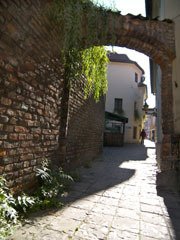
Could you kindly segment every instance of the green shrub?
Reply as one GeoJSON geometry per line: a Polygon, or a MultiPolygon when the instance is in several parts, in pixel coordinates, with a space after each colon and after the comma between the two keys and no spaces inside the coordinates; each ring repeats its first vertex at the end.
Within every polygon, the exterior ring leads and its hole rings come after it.
{"type": "Polygon", "coordinates": [[[17,210],[19,214],[24,214],[35,205],[37,199],[35,197],[31,196],[29,196],[23,193],[21,196],[17,196],[17,198],[15,200],[15,204],[14,206],[16,210],[17,210]]]}
{"type": "Polygon", "coordinates": [[[8,188],[7,183],[4,177],[0,175],[0,239],[4,239],[12,233],[13,229],[22,219],[25,215],[31,211],[37,211],[40,209],[45,209],[51,207],[61,207],[62,203],[58,200],[58,196],[63,194],[66,191],[73,179],[70,175],[64,173],[61,168],[57,168],[51,169],[47,160],[48,159],[44,159],[41,167],[36,169],[36,174],[39,180],[39,186],[37,190],[33,196],[29,196],[24,193],[18,196],[14,197],[8,188]]]}
{"type": "Polygon", "coordinates": [[[0,239],[5,239],[8,235],[12,234],[12,232],[16,224],[21,222],[20,221],[20,220],[23,215],[35,204],[36,200],[36,198],[31,196],[27,196],[27,195],[23,193],[22,195],[15,197],[12,194],[9,188],[8,188],[6,179],[2,176],[0,176],[0,239]]]}
{"type": "Polygon", "coordinates": [[[0,239],[4,239],[6,237],[10,234],[11,234],[13,226],[18,223],[18,214],[15,208],[14,207],[16,202],[15,199],[10,192],[7,186],[7,184],[5,178],[2,176],[0,176],[0,239]]]}
{"type": "Polygon", "coordinates": [[[73,180],[73,178],[69,175],[64,173],[62,169],[63,168],[50,168],[50,164],[47,159],[44,159],[42,163],[41,167],[36,169],[36,174],[38,178],[40,187],[36,193],[39,199],[39,204],[42,208],[43,207],[43,203],[56,206],[58,204],[57,197],[65,192],[69,186],[69,185],[73,180]]]}

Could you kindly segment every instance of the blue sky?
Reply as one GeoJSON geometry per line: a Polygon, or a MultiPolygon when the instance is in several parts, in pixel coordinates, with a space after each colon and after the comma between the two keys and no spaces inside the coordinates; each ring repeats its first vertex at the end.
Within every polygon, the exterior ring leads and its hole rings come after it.
{"type": "MultiPolygon", "coordinates": [[[[145,12],[145,0],[93,0],[95,3],[100,4],[104,6],[110,7],[114,9],[118,9],[121,13],[123,15],[127,15],[125,14],[130,13],[136,15],[140,14],[144,16],[146,15],[145,12]]],[[[113,50],[119,53],[122,53],[127,54],[130,59],[137,62],[144,70],[145,72],[145,79],[146,77],[145,83],[147,84],[148,90],[148,98],[147,102],[150,108],[156,107],[155,106],[155,99],[154,95],[151,94],[150,83],[149,63],[149,58],[145,55],[136,51],[130,49],[117,47],[114,47],[113,50]]]]}

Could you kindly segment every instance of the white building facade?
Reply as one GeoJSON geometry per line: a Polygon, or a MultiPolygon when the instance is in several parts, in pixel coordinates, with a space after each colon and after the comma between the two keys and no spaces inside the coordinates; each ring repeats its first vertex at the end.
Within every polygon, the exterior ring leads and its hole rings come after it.
{"type": "Polygon", "coordinates": [[[106,97],[106,101],[105,110],[112,113],[115,113],[128,118],[128,122],[125,127],[124,143],[135,143],[139,142],[139,136],[140,132],[144,126],[145,116],[145,112],[142,110],[144,102],[147,98],[147,86],[143,83],[144,79],[144,70],[135,62],[131,60],[125,54],[109,53],[109,59],[110,61],[108,65],[107,75],[108,79],[108,91],[106,97]]]}

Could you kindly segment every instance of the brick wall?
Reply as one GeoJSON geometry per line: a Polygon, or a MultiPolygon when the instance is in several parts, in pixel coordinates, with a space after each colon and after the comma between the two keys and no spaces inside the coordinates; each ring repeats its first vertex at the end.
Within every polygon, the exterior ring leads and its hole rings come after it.
{"type": "Polygon", "coordinates": [[[17,72],[13,66],[10,67],[16,72],[10,73],[6,68],[10,63],[4,60],[1,64],[1,75],[4,86],[0,90],[1,94],[0,101],[0,130],[1,149],[3,149],[5,157],[0,161],[4,167],[0,170],[6,172],[7,178],[12,180],[11,185],[20,187],[21,184],[25,185],[30,183],[34,177],[34,169],[36,165],[39,165],[43,157],[51,157],[58,146],[58,141],[60,124],[59,119],[59,113],[61,101],[62,87],[63,81],[59,78],[60,74],[56,76],[58,69],[61,73],[61,67],[57,66],[55,75],[54,69],[57,63],[52,58],[50,62],[46,61],[46,63],[34,63],[35,70],[22,73],[19,69],[17,72]],[[52,83],[45,84],[41,82],[46,79],[49,74],[51,74],[52,83]]]}
{"type": "Polygon", "coordinates": [[[0,174],[5,173],[11,187],[16,191],[20,191],[23,189],[29,189],[36,184],[35,169],[41,162],[44,156],[51,159],[58,165],[74,166],[80,160],[84,159],[85,154],[90,158],[96,156],[102,145],[102,140],[103,106],[102,102],[96,104],[93,99],[84,100],[81,90],[76,84],[69,93],[68,85],[63,78],[63,72],[59,50],[60,47],[54,26],[52,27],[46,18],[44,11],[46,4],[46,0],[35,0],[31,1],[21,0],[16,1],[6,0],[2,0],[0,6],[0,79],[0,174]]]}
{"type": "Polygon", "coordinates": [[[0,38],[0,82],[1,86],[0,91],[0,143],[1,155],[5,155],[0,160],[1,165],[0,174],[5,173],[11,187],[18,191],[24,188],[29,188],[34,185],[36,181],[34,172],[35,168],[42,161],[43,157],[53,157],[58,147],[58,138],[59,140],[61,98],[63,89],[62,69],[58,53],[58,43],[56,39],[55,31],[51,30],[48,22],[43,14],[45,6],[45,1],[12,1],[1,1],[0,8],[1,15],[0,22],[1,35],[0,38]]]}
{"type": "Polygon", "coordinates": [[[80,165],[84,164],[88,162],[98,155],[102,151],[103,141],[104,119],[104,100],[103,96],[99,102],[95,102],[92,96],[86,100],[84,99],[83,90],[83,82],[72,82],[71,87],[69,101],[68,123],[67,146],[66,161],[69,166],[76,165],[80,165]]]}

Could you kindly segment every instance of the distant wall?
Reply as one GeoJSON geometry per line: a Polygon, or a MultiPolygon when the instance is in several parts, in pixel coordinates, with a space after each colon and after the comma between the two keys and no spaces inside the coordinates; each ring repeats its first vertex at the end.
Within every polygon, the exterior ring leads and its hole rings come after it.
{"type": "Polygon", "coordinates": [[[86,100],[84,99],[83,90],[83,82],[78,82],[72,83],[72,87],[70,92],[69,109],[69,113],[68,117],[69,121],[68,123],[67,146],[67,151],[66,160],[70,166],[74,164],[78,165],[91,160],[99,154],[102,150],[103,142],[104,120],[104,98],[102,97],[100,101],[96,103],[92,97],[86,100]]]}

